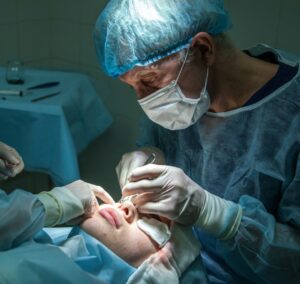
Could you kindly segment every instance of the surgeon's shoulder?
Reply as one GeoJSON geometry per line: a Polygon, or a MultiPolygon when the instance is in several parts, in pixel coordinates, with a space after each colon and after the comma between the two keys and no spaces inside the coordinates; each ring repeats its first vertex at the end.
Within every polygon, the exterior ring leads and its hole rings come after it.
{"type": "Polygon", "coordinates": [[[300,62],[297,64],[298,70],[294,77],[288,82],[283,86],[280,89],[280,94],[279,98],[287,103],[291,104],[297,107],[298,108],[300,108],[300,62]]]}

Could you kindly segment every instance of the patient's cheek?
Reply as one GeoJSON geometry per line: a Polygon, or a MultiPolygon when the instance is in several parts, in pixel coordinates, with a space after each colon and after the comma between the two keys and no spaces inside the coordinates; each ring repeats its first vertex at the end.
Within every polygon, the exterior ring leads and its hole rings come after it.
{"type": "Polygon", "coordinates": [[[87,233],[93,236],[93,237],[97,237],[95,236],[97,231],[97,229],[96,231],[97,225],[94,219],[92,218],[88,218],[90,219],[87,219],[80,224],[80,228],[87,233]]]}

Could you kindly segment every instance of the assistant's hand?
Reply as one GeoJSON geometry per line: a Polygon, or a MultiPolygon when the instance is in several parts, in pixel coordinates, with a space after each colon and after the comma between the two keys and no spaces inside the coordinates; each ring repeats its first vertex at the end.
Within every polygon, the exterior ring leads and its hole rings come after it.
{"type": "Polygon", "coordinates": [[[126,196],[139,193],[141,193],[133,200],[140,213],[156,214],[186,225],[195,223],[198,217],[205,200],[204,190],[187,176],[181,169],[174,167],[162,165],[155,165],[151,164],[142,167],[136,168],[131,174],[129,178],[130,183],[126,184],[123,188],[123,195],[126,196]]]}
{"type": "Polygon", "coordinates": [[[53,226],[66,223],[69,225],[73,225],[78,224],[87,218],[91,217],[98,208],[99,206],[96,196],[104,202],[110,204],[114,204],[114,200],[102,187],[84,182],[81,179],[63,187],[57,187],[48,192],[42,192],[37,195],[40,200],[43,204],[45,209],[45,226],[53,226]]]}
{"type": "Polygon", "coordinates": [[[23,162],[22,158],[15,149],[9,146],[2,142],[0,142],[0,180],[5,180],[9,177],[13,177],[15,176],[23,170],[24,166],[24,162],[23,162]]]}
{"type": "Polygon", "coordinates": [[[99,186],[85,182],[81,180],[79,180],[65,186],[66,189],[70,190],[72,194],[80,200],[83,206],[84,212],[82,216],[83,219],[91,217],[95,212],[98,209],[99,205],[97,199],[97,198],[101,199],[104,203],[110,204],[114,204],[115,203],[112,197],[100,186],[99,186]]]}
{"type": "Polygon", "coordinates": [[[140,167],[144,165],[148,158],[152,153],[155,153],[156,157],[155,164],[165,164],[165,161],[163,153],[158,149],[153,147],[153,148],[148,147],[150,148],[142,148],[136,151],[125,153],[122,157],[116,168],[116,170],[121,190],[128,182],[128,178],[132,171],[138,167],[140,167]]]}

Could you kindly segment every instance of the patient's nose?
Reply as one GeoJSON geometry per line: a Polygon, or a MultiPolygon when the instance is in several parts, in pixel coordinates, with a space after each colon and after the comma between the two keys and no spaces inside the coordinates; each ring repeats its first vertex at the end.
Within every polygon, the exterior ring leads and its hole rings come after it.
{"type": "Polygon", "coordinates": [[[137,211],[135,207],[131,201],[126,201],[120,205],[120,208],[123,212],[125,220],[129,223],[132,223],[135,219],[137,216],[137,211]]]}

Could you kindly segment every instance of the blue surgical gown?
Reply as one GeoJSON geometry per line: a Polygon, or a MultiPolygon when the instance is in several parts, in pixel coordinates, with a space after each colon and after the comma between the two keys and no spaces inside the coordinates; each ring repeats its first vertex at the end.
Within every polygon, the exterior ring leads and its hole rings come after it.
{"type": "MultiPolygon", "coordinates": [[[[116,284],[126,283],[131,274],[137,270],[120,258],[100,242],[76,227],[72,228],[65,227],[51,228],[43,228],[45,214],[43,206],[36,196],[26,191],[17,190],[8,195],[0,189],[0,284],[51,284],[55,283],[60,284],[75,284],[80,283],[99,284],[103,283],[116,284]]],[[[207,283],[204,268],[203,270],[202,260],[198,257],[183,274],[180,279],[180,283],[207,283]]]]}
{"type": "MultiPolygon", "coordinates": [[[[141,135],[137,146],[156,146],[166,154],[167,164],[179,167],[189,176],[206,190],[223,198],[240,204],[243,209],[241,224],[235,237],[226,241],[218,240],[198,228],[198,235],[203,247],[202,257],[211,283],[300,283],[300,73],[298,69],[297,74],[289,81],[256,103],[231,111],[220,113],[207,113],[195,124],[184,130],[172,131],[162,128],[145,118],[141,126],[141,135]]],[[[300,63],[288,54],[264,45],[260,45],[249,51],[254,57],[269,52],[273,53],[275,60],[295,67],[300,63]]]]}

